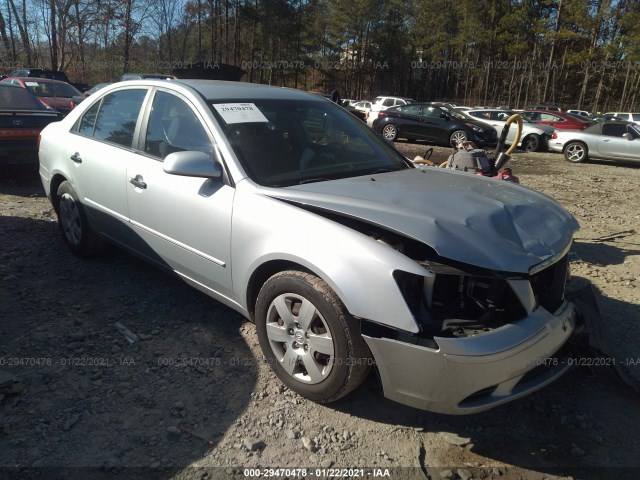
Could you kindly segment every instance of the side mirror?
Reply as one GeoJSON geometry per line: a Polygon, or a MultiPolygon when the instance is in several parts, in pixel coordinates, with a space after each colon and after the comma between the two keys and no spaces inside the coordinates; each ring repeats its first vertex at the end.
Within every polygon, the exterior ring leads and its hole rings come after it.
{"type": "Polygon", "coordinates": [[[634,139],[632,135],[629,133],[624,133],[622,136],[622,137],[627,139],[628,140],[632,140],[634,139]]]}
{"type": "Polygon", "coordinates": [[[163,170],[169,174],[183,176],[220,179],[222,175],[222,170],[220,160],[218,157],[217,149],[213,159],[211,155],[198,151],[183,151],[171,153],[165,157],[163,164],[163,170]]]}
{"type": "Polygon", "coordinates": [[[443,112],[440,114],[440,118],[443,118],[447,120],[449,119],[449,115],[447,113],[443,112]]]}

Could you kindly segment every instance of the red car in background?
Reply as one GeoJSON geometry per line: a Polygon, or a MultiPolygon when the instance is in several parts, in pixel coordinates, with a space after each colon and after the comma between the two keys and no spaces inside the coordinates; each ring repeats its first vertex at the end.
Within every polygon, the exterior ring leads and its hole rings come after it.
{"type": "Polygon", "coordinates": [[[38,137],[43,128],[51,122],[59,121],[63,117],[61,113],[47,108],[27,90],[18,86],[0,82],[0,168],[6,165],[27,164],[38,164],[38,137]]]}
{"type": "Polygon", "coordinates": [[[583,130],[593,124],[587,119],[583,119],[575,115],[569,114],[565,112],[552,111],[548,110],[526,110],[518,113],[525,119],[537,123],[548,125],[556,129],[567,130],[583,130]]]}
{"type": "Polygon", "coordinates": [[[83,94],[77,89],[68,83],[52,79],[32,77],[9,77],[1,81],[2,82],[20,86],[29,90],[33,95],[37,96],[42,103],[47,106],[57,110],[66,115],[84,98],[83,94]]]}

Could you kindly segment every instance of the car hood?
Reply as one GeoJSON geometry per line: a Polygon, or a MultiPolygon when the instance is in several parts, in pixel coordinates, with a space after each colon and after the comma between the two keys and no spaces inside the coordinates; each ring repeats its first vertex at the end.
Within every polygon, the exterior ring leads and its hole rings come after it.
{"type": "Polygon", "coordinates": [[[442,257],[480,267],[501,271],[526,273],[535,265],[564,250],[572,240],[573,235],[579,228],[577,221],[553,199],[543,194],[519,185],[464,173],[453,172],[431,167],[306,184],[284,188],[264,188],[264,194],[295,204],[313,207],[358,219],[415,239],[429,245],[442,257]]]}

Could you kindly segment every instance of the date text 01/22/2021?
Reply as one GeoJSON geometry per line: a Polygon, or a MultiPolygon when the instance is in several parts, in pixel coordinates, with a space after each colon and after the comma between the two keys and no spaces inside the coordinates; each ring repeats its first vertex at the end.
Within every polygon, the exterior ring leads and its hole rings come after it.
{"type": "Polygon", "coordinates": [[[560,365],[565,365],[575,367],[613,367],[617,365],[632,366],[640,366],[640,357],[632,357],[620,358],[600,356],[594,357],[571,357],[561,358],[555,357],[541,358],[535,359],[536,366],[554,367],[560,365]]]}
{"type": "Polygon", "coordinates": [[[392,472],[387,468],[312,468],[247,468],[242,471],[245,478],[287,478],[291,476],[301,476],[307,478],[351,478],[390,477],[392,472]]]}

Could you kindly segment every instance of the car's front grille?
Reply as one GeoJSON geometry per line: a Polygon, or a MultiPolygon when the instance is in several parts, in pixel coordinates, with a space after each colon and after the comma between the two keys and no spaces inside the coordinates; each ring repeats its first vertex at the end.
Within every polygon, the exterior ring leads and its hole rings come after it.
{"type": "Polygon", "coordinates": [[[538,304],[545,308],[549,312],[554,313],[562,304],[564,300],[564,294],[568,268],[568,255],[566,255],[557,262],[543,270],[531,276],[530,280],[532,288],[538,304]]]}

